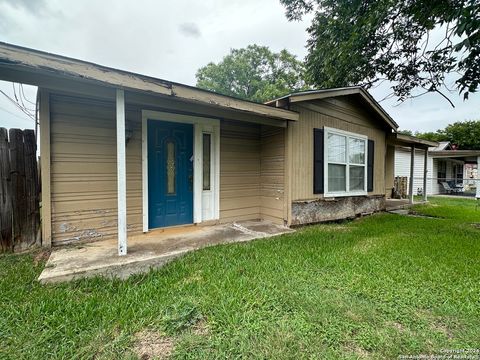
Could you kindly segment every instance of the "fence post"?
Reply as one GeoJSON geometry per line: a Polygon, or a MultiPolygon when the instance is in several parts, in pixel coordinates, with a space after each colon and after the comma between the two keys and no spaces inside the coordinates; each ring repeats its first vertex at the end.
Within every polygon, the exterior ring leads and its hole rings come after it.
{"type": "Polygon", "coordinates": [[[29,247],[33,245],[40,245],[40,235],[39,198],[39,184],[38,171],[36,157],[36,138],[33,130],[24,130],[24,152],[26,189],[26,223],[24,224],[23,239],[23,246],[29,247]]]}
{"type": "Polygon", "coordinates": [[[13,216],[12,209],[11,189],[10,166],[9,145],[8,140],[8,132],[6,128],[0,128],[0,252],[10,251],[13,250],[12,234],[13,236],[12,227],[13,216]]]}
{"type": "Polygon", "coordinates": [[[26,221],[26,204],[25,181],[25,173],[23,137],[23,132],[19,129],[9,129],[10,151],[10,161],[13,199],[12,208],[14,216],[13,219],[13,246],[15,250],[22,241],[22,234],[23,226],[26,221]]]}

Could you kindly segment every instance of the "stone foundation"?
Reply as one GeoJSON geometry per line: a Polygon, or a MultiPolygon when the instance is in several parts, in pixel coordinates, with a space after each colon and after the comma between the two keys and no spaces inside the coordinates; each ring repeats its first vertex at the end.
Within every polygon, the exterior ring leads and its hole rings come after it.
{"type": "Polygon", "coordinates": [[[365,214],[370,214],[374,212],[385,210],[385,196],[381,195],[373,196],[345,197],[329,199],[323,199],[308,201],[296,201],[292,203],[292,226],[299,225],[352,218],[358,215],[365,214]]]}

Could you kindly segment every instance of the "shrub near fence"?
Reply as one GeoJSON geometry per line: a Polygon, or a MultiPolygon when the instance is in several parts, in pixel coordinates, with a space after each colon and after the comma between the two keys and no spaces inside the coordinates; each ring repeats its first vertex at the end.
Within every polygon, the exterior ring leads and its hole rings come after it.
{"type": "Polygon", "coordinates": [[[36,141],[34,131],[30,130],[10,129],[0,128],[0,252],[25,250],[40,243],[39,192],[40,188],[36,152],[36,141]]]}

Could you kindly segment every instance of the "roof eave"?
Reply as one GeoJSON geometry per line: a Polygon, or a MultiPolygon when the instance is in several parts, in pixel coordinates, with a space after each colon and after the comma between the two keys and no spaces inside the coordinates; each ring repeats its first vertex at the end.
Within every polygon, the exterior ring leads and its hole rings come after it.
{"type": "Polygon", "coordinates": [[[430,151],[430,153],[432,157],[441,158],[439,157],[445,158],[452,157],[450,158],[465,157],[480,157],[480,150],[441,150],[437,151],[430,151]]]}
{"type": "Polygon", "coordinates": [[[383,120],[389,127],[395,131],[398,129],[398,125],[390,116],[366,90],[358,85],[353,87],[347,87],[331,89],[293,93],[264,103],[267,105],[276,106],[281,101],[287,100],[290,103],[322,99],[332,97],[354,95],[360,95],[383,120]]]}
{"type": "Polygon", "coordinates": [[[204,104],[222,107],[232,110],[250,113],[275,119],[296,121],[299,117],[298,113],[280,108],[274,108],[261,104],[234,98],[194,87],[147,76],[122,70],[107,67],[93,63],[49,53],[0,42],[0,68],[11,70],[20,69],[35,73],[51,76],[61,77],[65,79],[91,82],[111,87],[144,92],[157,95],[170,96],[187,101],[200,102],[204,104]]]}
{"type": "Polygon", "coordinates": [[[431,147],[438,146],[437,142],[421,139],[416,137],[397,133],[389,134],[387,141],[390,145],[402,146],[411,147],[415,147],[427,150],[431,147]]]}

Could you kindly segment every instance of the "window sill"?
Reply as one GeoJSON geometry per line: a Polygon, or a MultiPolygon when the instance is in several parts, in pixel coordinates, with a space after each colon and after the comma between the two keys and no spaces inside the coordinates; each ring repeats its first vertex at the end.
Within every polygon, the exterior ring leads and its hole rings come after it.
{"type": "Polygon", "coordinates": [[[368,192],[344,192],[340,193],[326,193],[324,194],[324,198],[346,197],[363,196],[368,196],[368,192]]]}

